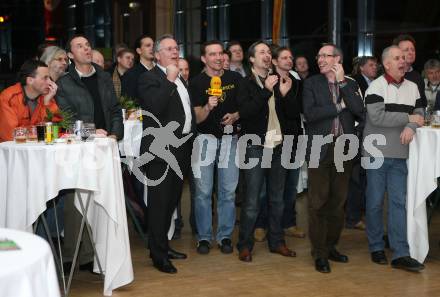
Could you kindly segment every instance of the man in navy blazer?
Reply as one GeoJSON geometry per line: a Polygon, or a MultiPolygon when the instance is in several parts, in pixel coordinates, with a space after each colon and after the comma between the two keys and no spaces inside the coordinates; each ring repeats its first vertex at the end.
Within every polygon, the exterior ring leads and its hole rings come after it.
{"type": "Polygon", "coordinates": [[[326,44],[320,49],[316,58],[321,73],[305,80],[303,92],[303,106],[306,123],[306,131],[309,138],[308,144],[309,174],[309,231],[312,248],[312,254],[315,260],[315,267],[317,271],[325,273],[330,272],[329,260],[345,263],[348,262],[348,257],[339,253],[335,247],[338,242],[344,223],[344,206],[348,188],[348,184],[351,173],[351,160],[343,163],[343,172],[338,172],[336,167],[335,148],[336,139],[340,136],[349,134],[356,135],[355,121],[363,121],[364,115],[364,107],[358,84],[352,79],[345,76],[342,64],[342,51],[336,46],[332,44],[326,44]],[[322,144],[321,151],[312,149],[312,139],[326,136],[330,135],[330,143],[322,144]]]}
{"type": "Polygon", "coordinates": [[[157,64],[151,71],[143,73],[139,79],[139,102],[143,110],[151,114],[144,115],[143,124],[144,131],[147,135],[142,138],[141,147],[141,154],[148,153],[150,157],[144,168],[147,179],[148,195],[148,228],[150,255],[154,266],[159,270],[166,273],[176,273],[177,269],[173,265],[169,259],[185,259],[187,255],[175,251],[169,247],[167,235],[173,213],[180,199],[183,185],[183,178],[188,173],[190,166],[190,159],[192,148],[192,135],[195,131],[195,118],[188,91],[180,76],[177,65],[179,57],[179,49],[177,43],[171,35],[164,35],[155,42],[154,51],[157,64]]]}

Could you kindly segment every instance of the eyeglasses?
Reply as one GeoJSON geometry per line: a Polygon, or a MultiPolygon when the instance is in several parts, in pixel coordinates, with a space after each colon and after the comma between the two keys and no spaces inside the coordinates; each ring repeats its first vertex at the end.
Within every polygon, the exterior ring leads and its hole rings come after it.
{"type": "Polygon", "coordinates": [[[325,59],[329,57],[335,57],[338,55],[326,54],[318,54],[315,58],[316,60],[320,60],[318,59],[321,58],[325,59]]]}
{"type": "Polygon", "coordinates": [[[68,64],[69,63],[69,59],[66,57],[67,58],[60,57],[55,59],[53,59],[59,62],[63,62],[63,61],[67,63],[68,64]]]}
{"type": "Polygon", "coordinates": [[[180,49],[179,46],[176,46],[174,47],[171,46],[169,47],[160,48],[159,51],[161,50],[165,50],[169,52],[173,51],[174,50],[179,52],[180,49]]]}

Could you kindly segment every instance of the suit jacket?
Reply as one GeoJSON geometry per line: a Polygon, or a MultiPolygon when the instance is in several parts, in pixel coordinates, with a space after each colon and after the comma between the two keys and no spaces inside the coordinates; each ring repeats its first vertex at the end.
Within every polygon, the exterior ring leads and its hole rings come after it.
{"type": "Polygon", "coordinates": [[[139,81],[140,76],[144,73],[149,71],[140,63],[137,63],[137,64],[127,71],[126,72],[121,78],[121,95],[127,96],[132,98],[138,101],[139,99],[138,91],[139,81]]]}
{"type": "MultiPolygon", "coordinates": [[[[139,78],[138,94],[140,94],[139,98],[139,102],[142,109],[152,113],[164,128],[169,122],[174,121],[178,122],[179,126],[174,133],[177,138],[185,137],[182,133],[185,121],[185,114],[181,99],[177,90],[177,85],[169,81],[166,77],[165,73],[159,68],[156,65],[153,69],[142,74],[139,78]]],[[[154,138],[152,135],[147,135],[142,138],[140,154],[147,152],[154,138]]],[[[143,116],[143,128],[154,127],[159,127],[158,123],[152,117],[143,116]]],[[[193,136],[189,141],[192,143],[196,130],[196,119],[192,105],[190,108],[192,116],[191,129],[193,136]]],[[[182,151],[175,147],[169,146],[171,153],[175,156],[178,161],[185,157],[191,157],[182,155],[182,151]]],[[[153,161],[165,162],[166,161],[155,157],[153,161]]]]}
{"type": "MultiPolygon", "coordinates": [[[[74,114],[74,120],[81,120],[85,122],[94,122],[94,106],[92,97],[86,86],[82,81],[75,69],[74,62],[69,66],[67,74],[57,80],[58,89],[55,97],[60,109],[69,111],[74,114]]],[[[118,140],[122,139],[124,134],[124,129],[122,117],[121,107],[115,93],[112,81],[110,75],[97,65],[93,64],[96,71],[99,92],[106,125],[107,132],[116,136],[118,140]]]]}
{"type": "Polygon", "coordinates": [[[359,73],[360,74],[356,74],[358,75],[353,76],[353,80],[354,78],[358,84],[360,89],[362,93],[363,98],[365,97],[365,93],[368,87],[368,83],[367,82],[363,76],[363,75],[359,73]]]}
{"type": "MultiPolygon", "coordinates": [[[[320,135],[325,136],[331,133],[332,124],[334,119],[338,116],[343,129],[344,134],[357,134],[355,126],[355,120],[363,124],[365,117],[365,110],[362,97],[358,90],[358,84],[352,78],[347,78],[347,83],[344,87],[340,87],[340,95],[338,99],[339,104],[343,97],[346,107],[339,114],[333,100],[330,91],[327,78],[322,73],[309,78],[304,81],[303,96],[303,103],[304,115],[307,122],[306,130],[308,137],[308,156],[310,152],[312,141],[314,135],[320,135]]],[[[321,148],[320,161],[327,155],[328,143],[321,148]]]]}

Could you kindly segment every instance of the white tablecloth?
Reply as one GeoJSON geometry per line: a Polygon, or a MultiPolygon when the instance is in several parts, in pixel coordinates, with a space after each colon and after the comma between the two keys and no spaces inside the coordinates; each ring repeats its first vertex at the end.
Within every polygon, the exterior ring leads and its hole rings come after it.
{"type": "Polygon", "coordinates": [[[429,247],[426,205],[425,201],[428,196],[437,186],[437,179],[440,175],[440,130],[427,127],[418,128],[414,139],[410,144],[410,148],[408,163],[407,201],[407,219],[408,241],[410,249],[410,253],[412,257],[423,263],[428,253],[429,247]]]}
{"type": "MultiPolygon", "coordinates": [[[[86,143],[46,145],[41,143],[31,144],[17,144],[13,142],[0,143],[0,227],[31,231],[32,224],[46,208],[46,202],[57,196],[60,190],[73,188],[78,189],[84,202],[88,193],[92,191],[90,207],[88,216],[97,250],[105,274],[104,287],[104,295],[112,295],[112,290],[129,283],[133,280],[133,273],[125,207],[119,154],[116,141],[105,138],[86,143]]],[[[97,267],[95,260],[95,272],[97,267]]]]}
{"type": "Polygon", "coordinates": [[[119,142],[119,149],[122,156],[133,157],[140,157],[140,148],[142,136],[142,122],[137,120],[126,120],[124,123],[124,139],[119,142]]]}
{"type": "Polygon", "coordinates": [[[47,242],[38,236],[25,232],[14,230],[0,228],[0,239],[6,239],[12,240],[21,248],[18,250],[4,251],[0,251],[0,296],[5,297],[59,297],[60,293],[57,276],[52,253],[47,242]]]}

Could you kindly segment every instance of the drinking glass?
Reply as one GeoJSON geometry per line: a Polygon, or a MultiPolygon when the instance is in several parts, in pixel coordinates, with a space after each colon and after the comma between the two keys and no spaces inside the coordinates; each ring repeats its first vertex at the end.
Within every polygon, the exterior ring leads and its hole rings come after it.
{"type": "Polygon", "coordinates": [[[37,132],[37,140],[43,142],[45,139],[45,124],[43,123],[41,123],[36,126],[37,132]]]}
{"type": "Polygon", "coordinates": [[[84,123],[84,126],[80,133],[81,133],[81,138],[84,142],[85,141],[91,136],[96,134],[96,128],[94,123],[84,123]]]}
{"type": "Polygon", "coordinates": [[[38,136],[37,127],[35,126],[30,126],[29,128],[28,126],[27,137],[27,142],[38,142],[38,136]]]}
{"type": "Polygon", "coordinates": [[[27,129],[23,127],[18,127],[14,129],[14,134],[13,134],[15,142],[18,143],[25,143],[27,138],[27,129]]]}

